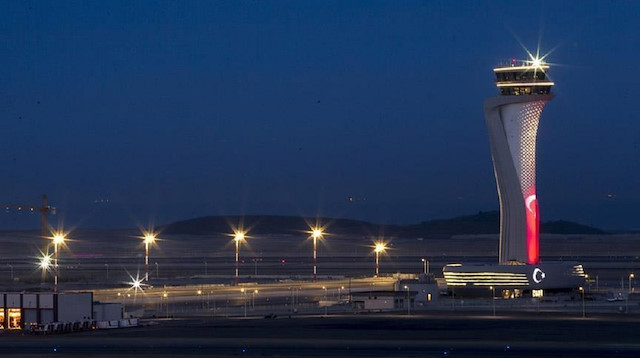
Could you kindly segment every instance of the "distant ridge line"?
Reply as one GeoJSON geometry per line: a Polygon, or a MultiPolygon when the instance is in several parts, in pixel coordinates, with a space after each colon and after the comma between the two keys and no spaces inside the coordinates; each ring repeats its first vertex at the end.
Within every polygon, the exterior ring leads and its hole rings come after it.
{"type": "MultiPolygon", "coordinates": [[[[323,217],[318,218],[295,216],[273,215],[249,215],[209,216],[173,222],[159,228],[166,234],[209,235],[230,233],[233,227],[240,225],[254,234],[273,234],[284,235],[303,234],[309,230],[309,225],[319,224],[327,227],[329,233],[348,235],[381,236],[414,238],[423,237],[445,237],[455,235],[468,235],[499,234],[499,211],[488,211],[475,214],[456,217],[448,219],[431,220],[409,225],[383,225],[361,220],[323,217]]],[[[598,228],[569,221],[560,220],[541,223],[541,232],[549,234],[569,234],[600,235],[608,233],[598,228]]]]}

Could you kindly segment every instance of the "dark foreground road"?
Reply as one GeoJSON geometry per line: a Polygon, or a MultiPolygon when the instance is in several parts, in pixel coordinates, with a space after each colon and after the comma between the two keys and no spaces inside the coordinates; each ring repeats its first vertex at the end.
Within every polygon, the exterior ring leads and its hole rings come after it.
{"type": "Polygon", "coordinates": [[[449,312],[424,315],[405,316],[400,314],[360,315],[321,317],[279,317],[275,319],[199,319],[160,321],[148,327],[43,337],[16,335],[4,332],[0,339],[0,353],[15,356],[49,356],[72,355],[85,357],[114,355],[130,357],[150,356],[161,357],[194,356],[299,357],[559,357],[640,357],[640,318],[619,315],[594,317],[583,319],[554,315],[526,315],[494,318],[480,315],[453,315],[449,312]]]}

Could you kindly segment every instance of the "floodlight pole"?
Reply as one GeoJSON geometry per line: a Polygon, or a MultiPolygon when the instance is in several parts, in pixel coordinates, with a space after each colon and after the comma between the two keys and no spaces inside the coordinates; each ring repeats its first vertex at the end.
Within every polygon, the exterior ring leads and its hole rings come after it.
{"type": "Polygon", "coordinates": [[[149,240],[147,239],[145,239],[145,281],[149,281],[149,240]]]}
{"type": "Polygon", "coordinates": [[[313,237],[313,281],[316,282],[317,280],[317,235],[314,234],[313,237]]]}
{"type": "Polygon", "coordinates": [[[235,279],[234,281],[235,285],[238,285],[239,275],[239,241],[237,238],[235,241],[235,279]]]}
{"type": "Polygon", "coordinates": [[[54,239],[54,292],[58,292],[58,244],[54,239]]]}

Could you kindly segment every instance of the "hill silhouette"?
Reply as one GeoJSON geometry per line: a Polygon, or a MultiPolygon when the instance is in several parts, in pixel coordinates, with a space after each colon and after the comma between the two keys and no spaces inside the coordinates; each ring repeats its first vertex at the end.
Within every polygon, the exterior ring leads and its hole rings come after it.
{"type": "MultiPolygon", "coordinates": [[[[336,218],[307,218],[295,216],[252,215],[244,216],[212,216],[196,218],[167,224],[160,229],[166,234],[201,235],[212,235],[229,233],[232,227],[242,226],[253,234],[268,235],[299,235],[309,231],[309,227],[317,222],[329,227],[329,231],[334,234],[349,235],[382,235],[411,238],[418,237],[462,235],[499,234],[499,211],[488,211],[475,214],[447,219],[432,220],[410,225],[381,225],[365,221],[336,218]]],[[[541,232],[551,234],[607,234],[603,230],[573,222],[560,220],[541,223],[541,232]]]]}

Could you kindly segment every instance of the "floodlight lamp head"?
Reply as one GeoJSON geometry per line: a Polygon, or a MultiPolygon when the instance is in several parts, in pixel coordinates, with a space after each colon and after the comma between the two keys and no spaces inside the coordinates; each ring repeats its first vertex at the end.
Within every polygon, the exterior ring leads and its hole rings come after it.
{"type": "Polygon", "coordinates": [[[236,231],[234,235],[234,241],[239,242],[244,241],[245,239],[245,232],[241,231],[236,231]]]}
{"type": "Polygon", "coordinates": [[[57,244],[62,244],[65,240],[65,236],[61,233],[57,233],[53,236],[52,240],[54,244],[59,245],[57,244]]]}
{"type": "Polygon", "coordinates": [[[386,249],[386,244],[382,242],[379,242],[375,244],[374,252],[375,251],[377,253],[381,253],[385,251],[386,249]]]}
{"type": "Polygon", "coordinates": [[[153,243],[156,239],[156,238],[155,234],[151,233],[145,233],[144,238],[143,237],[145,244],[149,244],[153,243]]]}

